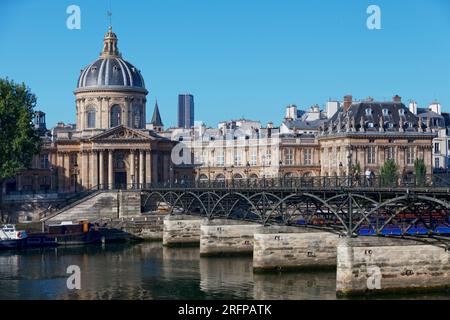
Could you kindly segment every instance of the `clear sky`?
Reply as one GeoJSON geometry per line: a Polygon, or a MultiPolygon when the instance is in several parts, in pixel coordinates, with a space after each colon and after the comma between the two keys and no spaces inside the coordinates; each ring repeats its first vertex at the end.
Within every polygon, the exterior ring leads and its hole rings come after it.
{"type": "MultiPolygon", "coordinates": [[[[141,70],[150,93],[147,106],[147,120],[150,120],[156,97],[159,104],[163,121],[166,126],[176,124],[178,93],[194,93],[196,106],[196,119],[215,126],[218,121],[243,117],[279,124],[283,118],[285,105],[294,103],[303,109],[317,103],[323,106],[328,99],[340,99],[348,93],[359,99],[371,96],[379,100],[389,99],[397,93],[407,102],[413,98],[423,107],[436,99],[442,103],[444,110],[450,111],[450,0],[211,0],[112,0],[113,28],[119,39],[119,48],[125,58],[141,70]],[[376,3],[381,9],[381,30],[370,30],[366,27],[367,7],[376,3]]],[[[102,48],[102,41],[108,25],[109,0],[0,0],[0,77],[8,77],[18,82],[25,82],[38,97],[38,108],[47,113],[48,127],[59,121],[75,123],[75,105],[73,93],[81,69],[97,58],[102,48]],[[81,30],[70,30],[66,27],[67,7],[74,4],[81,8],[81,30]]]]}

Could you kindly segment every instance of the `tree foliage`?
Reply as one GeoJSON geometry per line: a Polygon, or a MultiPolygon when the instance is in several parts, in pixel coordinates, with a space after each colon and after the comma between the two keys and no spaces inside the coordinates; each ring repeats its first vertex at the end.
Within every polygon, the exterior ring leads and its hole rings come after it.
{"type": "Polygon", "coordinates": [[[40,148],[40,141],[39,136],[32,123],[34,110],[36,103],[36,96],[23,84],[17,84],[7,79],[0,79],[0,182],[8,178],[12,177],[20,171],[29,167],[33,156],[39,152],[40,148]]]}
{"type": "Polygon", "coordinates": [[[398,167],[393,159],[387,159],[384,163],[380,170],[380,174],[381,182],[382,186],[387,187],[392,187],[396,186],[398,179],[398,167]]]}
{"type": "Polygon", "coordinates": [[[423,185],[425,182],[426,171],[426,167],[424,159],[421,159],[417,158],[414,162],[414,174],[416,179],[416,183],[419,185],[423,185]]]}

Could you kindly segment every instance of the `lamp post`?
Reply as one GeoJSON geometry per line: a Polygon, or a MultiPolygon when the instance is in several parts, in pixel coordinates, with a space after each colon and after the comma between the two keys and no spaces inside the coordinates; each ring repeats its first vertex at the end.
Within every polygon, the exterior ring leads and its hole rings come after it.
{"type": "Polygon", "coordinates": [[[282,181],[283,183],[284,185],[284,179],[282,179],[283,173],[281,170],[281,168],[283,164],[283,163],[280,159],[279,164],[278,175],[279,183],[280,188],[282,185],[282,181]]]}
{"type": "Polygon", "coordinates": [[[244,170],[246,177],[247,182],[247,186],[249,186],[249,176],[250,168],[250,164],[248,161],[246,164],[246,168],[244,170]]]}
{"type": "Polygon", "coordinates": [[[50,187],[51,191],[57,191],[55,187],[56,187],[55,184],[54,177],[55,171],[55,167],[52,165],[50,168],[51,177],[50,181],[51,185],[50,187]]]}
{"type": "Polygon", "coordinates": [[[173,179],[173,164],[170,164],[169,168],[170,172],[169,175],[170,187],[172,187],[173,179]]]}
{"type": "Polygon", "coordinates": [[[234,186],[234,178],[233,173],[234,169],[234,165],[232,165],[230,169],[231,180],[232,186],[233,188],[234,186]]]}
{"type": "Polygon", "coordinates": [[[72,175],[74,183],[74,192],[77,193],[77,178],[79,174],[79,168],[77,163],[75,163],[72,170],[72,175]]]}
{"type": "Polygon", "coordinates": [[[224,179],[225,189],[227,186],[227,168],[225,167],[223,168],[224,174],[224,179]]]}
{"type": "Polygon", "coordinates": [[[208,163],[208,187],[211,187],[211,165],[209,160],[208,163]]]}

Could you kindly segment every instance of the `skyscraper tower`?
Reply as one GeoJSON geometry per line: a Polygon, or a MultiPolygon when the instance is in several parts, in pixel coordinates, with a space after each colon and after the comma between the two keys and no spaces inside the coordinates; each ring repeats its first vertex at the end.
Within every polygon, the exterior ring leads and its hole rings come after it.
{"type": "Polygon", "coordinates": [[[189,94],[181,94],[179,95],[178,104],[178,127],[183,128],[190,128],[194,126],[194,99],[193,95],[189,94]]]}

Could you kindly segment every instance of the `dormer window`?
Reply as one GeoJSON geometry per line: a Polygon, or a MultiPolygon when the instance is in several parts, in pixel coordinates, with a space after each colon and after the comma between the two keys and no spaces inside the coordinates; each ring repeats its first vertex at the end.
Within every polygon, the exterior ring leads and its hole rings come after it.
{"type": "Polygon", "coordinates": [[[367,108],[365,111],[366,116],[371,116],[372,114],[372,109],[371,108],[367,108]]]}
{"type": "Polygon", "coordinates": [[[383,116],[389,116],[389,110],[387,109],[383,109],[382,112],[383,112],[383,116]]]}
{"type": "Polygon", "coordinates": [[[374,128],[374,123],[372,122],[368,122],[367,124],[368,128],[374,128]]]}
{"type": "Polygon", "coordinates": [[[117,72],[118,71],[120,70],[118,66],[114,65],[116,66],[113,66],[113,71],[117,72]]]}
{"type": "Polygon", "coordinates": [[[405,110],[403,109],[399,109],[399,114],[400,116],[404,116],[405,114],[405,110]]]}
{"type": "Polygon", "coordinates": [[[93,72],[97,71],[97,67],[93,66],[95,67],[91,67],[90,71],[93,72]]]}

